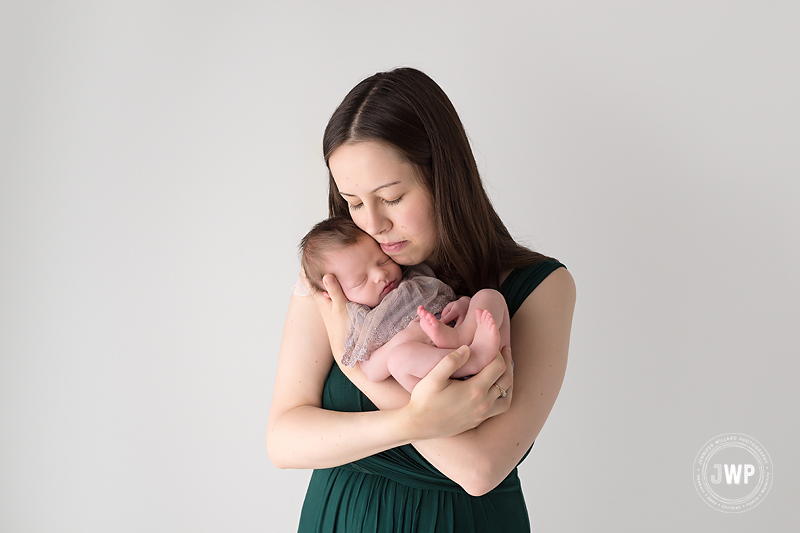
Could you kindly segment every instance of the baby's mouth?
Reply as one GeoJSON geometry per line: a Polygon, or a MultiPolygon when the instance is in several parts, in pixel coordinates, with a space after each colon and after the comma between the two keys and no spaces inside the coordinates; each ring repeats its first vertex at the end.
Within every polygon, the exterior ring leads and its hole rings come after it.
{"type": "Polygon", "coordinates": [[[381,294],[381,295],[385,295],[392,291],[395,287],[396,286],[396,282],[394,281],[390,281],[384,288],[381,294]]]}

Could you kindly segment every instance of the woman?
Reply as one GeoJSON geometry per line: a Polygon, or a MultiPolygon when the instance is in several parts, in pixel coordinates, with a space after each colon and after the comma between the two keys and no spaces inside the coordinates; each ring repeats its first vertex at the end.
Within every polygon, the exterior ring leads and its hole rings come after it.
{"type": "Polygon", "coordinates": [[[358,84],[337,108],[326,129],[323,146],[329,173],[329,214],[349,217],[380,244],[383,250],[401,265],[425,263],[458,294],[471,295],[483,288],[497,288],[506,298],[511,316],[511,349],[506,346],[482,372],[465,381],[448,380],[450,375],[468,360],[466,346],[444,358],[409,394],[391,379],[371,383],[359,369],[340,365],[348,324],[345,300],[334,276],[326,275],[324,281],[330,298],[292,295],[284,331],[268,428],[267,446],[272,461],[281,468],[315,468],[303,508],[299,531],[404,531],[513,532],[530,530],[516,467],[532,446],[558,395],[565,372],[575,294],[574,282],[562,264],[516,244],[494,211],[483,188],[464,129],[449,99],[434,81],[417,70],[404,68],[374,75],[358,84]]]}

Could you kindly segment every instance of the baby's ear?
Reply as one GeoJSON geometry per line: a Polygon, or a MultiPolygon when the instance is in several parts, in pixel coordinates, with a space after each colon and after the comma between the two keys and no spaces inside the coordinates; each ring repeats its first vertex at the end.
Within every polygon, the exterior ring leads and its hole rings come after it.
{"type": "Polygon", "coordinates": [[[323,291],[322,293],[324,297],[328,298],[329,300],[330,298],[330,296],[328,292],[327,291],[323,291]]]}

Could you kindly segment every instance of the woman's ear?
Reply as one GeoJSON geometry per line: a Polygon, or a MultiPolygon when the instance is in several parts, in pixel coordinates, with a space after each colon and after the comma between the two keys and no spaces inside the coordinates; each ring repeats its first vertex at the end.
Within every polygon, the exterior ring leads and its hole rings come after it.
{"type": "Polygon", "coordinates": [[[330,299],[330,296],[328,292],[327,291],[323,291],[322,294],[325,297],[329,299],[330,299]]]}

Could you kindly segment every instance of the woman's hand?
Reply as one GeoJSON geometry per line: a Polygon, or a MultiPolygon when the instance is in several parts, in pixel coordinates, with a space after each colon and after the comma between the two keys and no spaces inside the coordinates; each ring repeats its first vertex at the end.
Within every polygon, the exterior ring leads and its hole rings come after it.
{"type": "Polygon", "coordinates": [[[350,327],[350,318],[346,306],[348,301],[343,292],[334,274],[326,274],[323,278],[323,284],[326,291],[314,293],[314,298],[323,320],[327,331],[332,353],[336,361],[341,360],[344,351],[344,342],[350,327]]]}
{"type": "Polygon", "coordinates": [[[481,424],[484,420],[507,411],[510,407],[513,378],[510,348],[506,347],[496,357],[493,361],[478,374],[467,380],[453,380],[449,377],[469,359],[469,347],[463,346],[442,359],[434,369],[416,385],[406,408],[410,415],[409,419],[413,425],[410,432],[418,439],[427,439],[457,435],[481,424]]]}

